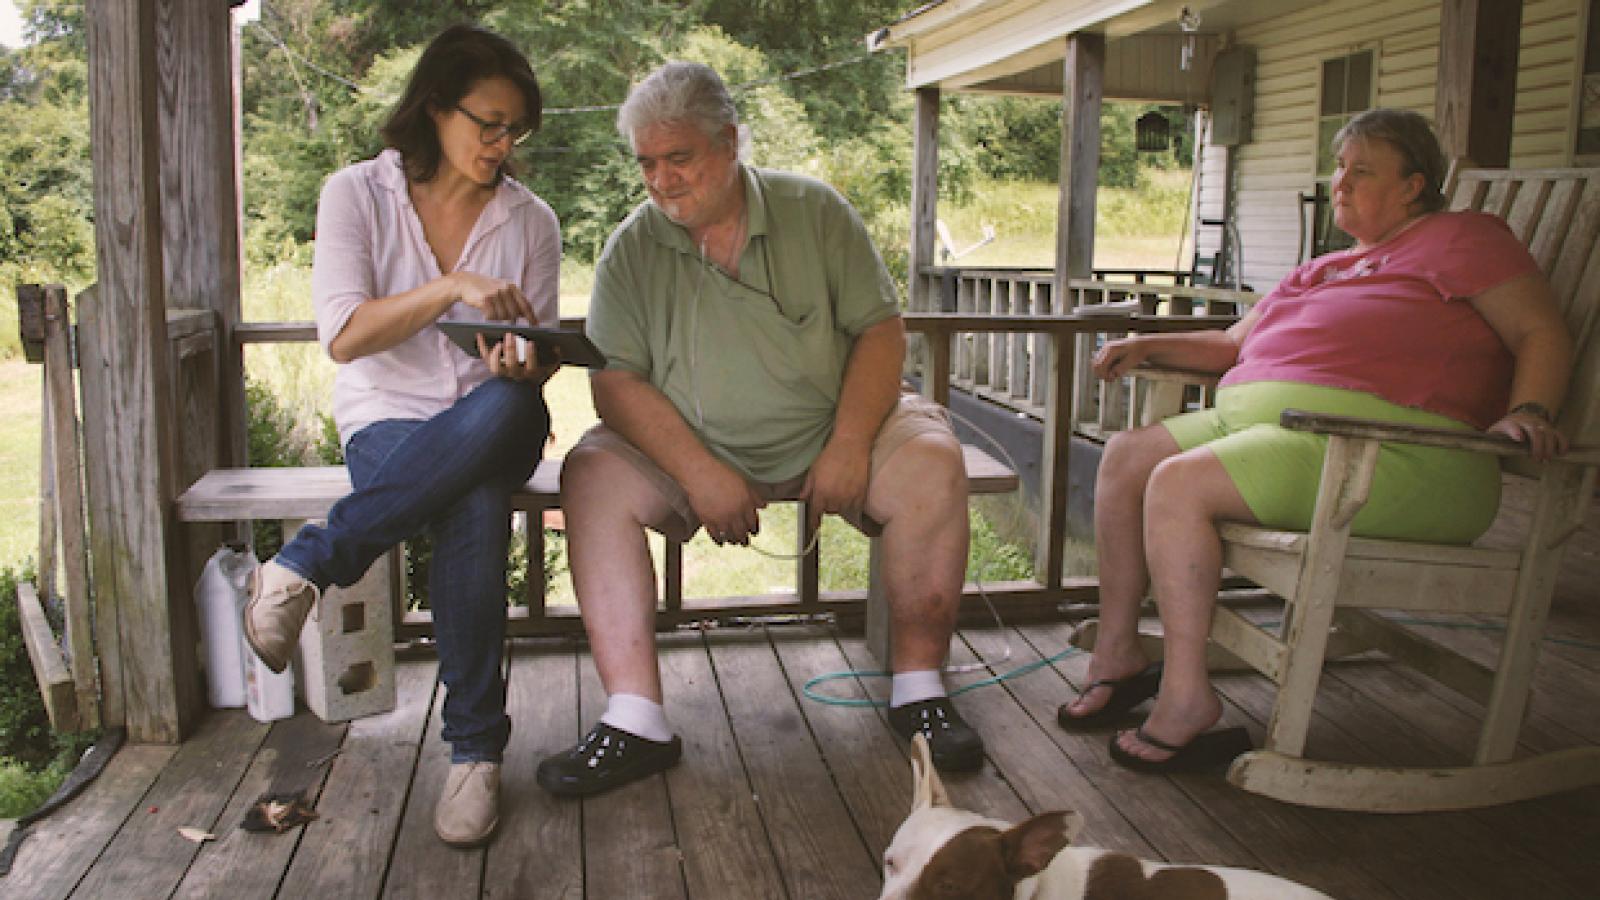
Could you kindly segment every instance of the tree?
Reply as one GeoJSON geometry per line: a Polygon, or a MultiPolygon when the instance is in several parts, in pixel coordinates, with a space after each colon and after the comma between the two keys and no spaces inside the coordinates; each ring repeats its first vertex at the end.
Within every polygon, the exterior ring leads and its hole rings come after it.
{"type": "Polygon", "coordinates": [[[509,0],[487,22],[527,51],[539,77],[547,108],[582,110],[547,114],[542,131],[526,144],[519,155],[525,182],[551,204],[561,221],[567,254],[584,261],[595,259],[613,227],[644,197],[631,156],[614,128],[615,106],[626,96],[629,86],[667,58],[667,53],[696,22],[692,4],[616,2],[612,0],[509,0]]]}
{"type": "MultiPolygon", "coordinates": [[[[1061,134],[1061,101],[1057,98],[984,97],[968,95],[947,100],[949,138],[941,146],[941,153],[971,154],[978,169],[988,178],[1054,181],[1059,177],[1059,154],[1061,134]]],[[[1192,154],[1190,115],[1181,108],[1144,103],[1108,102],[1102,106],[1099,184],[1106,187],[1138,187],[1141,169],[1147,166],[1162,168],[1188,165],[1192,154]],[[1160,154],[1142,153],[1135,146],[1135,121],[1150,110],[1167,117],[1174,144],[1169,152],[1160,154]]]]}
{"type": "Polygon", "coordinates": [[[908,122],[909,108],[901,101],[903,92],[900,77],[903,59],[898,53],[867,54],[866,35],[899,18],[912,5],[904,0],[705,0],[702,13],[705,23],[717,25],[740,44],[761,48],[777,69],[790,73],[840,63],[849,63],[793,78],[786,88],[805,108],[819,134],[837,137],[870,133],[886,126],[898,127],[908,122]]]}
{"type": "Polygon", "coordinates": [[[0,170],[9,174],[0,183],[0,287],[9,295],[14,284],[28,282],[61,282],[76,290],[94,278],[92,171],[89,152],[86,65],[81,5],[52,0],[37,0],[22,5],[25,29],[33,43],[0,58],[0,120],[24,126],[0,130],[0,170]]]}

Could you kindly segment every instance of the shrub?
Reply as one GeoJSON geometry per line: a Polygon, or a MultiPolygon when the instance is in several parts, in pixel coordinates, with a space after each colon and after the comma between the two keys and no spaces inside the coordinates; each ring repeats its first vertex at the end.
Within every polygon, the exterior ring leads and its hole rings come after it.
{"type": "Polygon", "coordinates": [[[26,569],[20,573],[8,568],[0,569],[0,818],[13,818],[34,810],[68,774],[80,754],[96,738],[93,733],[59,734],[52,733],[22,636],[17,593],[18,582],[34,580],[34,573],[26,569]]]}
{"type": "Polygon", "coordinates": [[[46,765],[52,756],[48,717],[37,688],[33,670],[23,640],[17,593],[18,581],[32,578],[32,572],[16,573],[8,567],[0,571],[0,755],[34,767],[46,765]]]}
{"type": "Polygon", "coordinates": [[[0,819],[17,818],[38,808],[65,778],[71,768],[65,759],[60,759],[39,770],[8,759],[0,758],[0,819]]]}

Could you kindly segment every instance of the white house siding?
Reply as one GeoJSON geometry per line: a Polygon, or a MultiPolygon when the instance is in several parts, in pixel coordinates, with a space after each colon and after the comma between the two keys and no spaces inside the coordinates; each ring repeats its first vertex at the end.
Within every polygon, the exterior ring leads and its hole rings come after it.
{"type": "MultiPolygon", "coordinates": [[[[1440,3],[1435,0],[1338,0],[1237,30],[1234,43],[1255,49],[1257,61],[1254,129],[1251,142],[1236,149],[1234,208],[1243,247],[1244,280],[1258,290],[1269,289],[1293,267],[1299,255],[1300,227],[1298,193],[1312,190],[1314,175],[1317,101],[1322,60],[1369,48],[1375,52],[1376,104],[1412,109],[1433,118],[1439,46],[1440,3]]],[[[1573,94],[1580,0],[1528,0],[1524,7],[1516,113],[1511,161],[1514,166],[1570,165],[1573,94]]],[[[1221,208],[1224,177],[1209,164],[1221,156],[1218,148],[1207,147],[1207,164],[1202,166],[1199,206],[1209,216],[1221,208]]]]}
{"type": "MultiPolygon", "coordinates": [[[[1198,223],[1204,219],[1220,219],[1223,215],[1222,191],[1220,186],[1225,183],[1226,173],[1227,148],[1208,145],[1210,118],[1203,112],[1196,117],[1196,127],[1200,135],[1200,158],[1196,180],[1201,186],[1212,185],[1217,189],[1197,191],[1191,215],[1191,222],[1198,223]]],[[[1214,257],[1218,251],[1222,235],[1218,228],[1199,226],[1196,232],[1196,254],[1205,257],[1214,257]]]]}

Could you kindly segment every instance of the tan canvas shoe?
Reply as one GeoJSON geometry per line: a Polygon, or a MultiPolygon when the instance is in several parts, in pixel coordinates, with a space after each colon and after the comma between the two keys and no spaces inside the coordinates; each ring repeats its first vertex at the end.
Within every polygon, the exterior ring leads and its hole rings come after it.
{"type": "Polygon", "coordinates": [[[452,765],[436,807],[435,824],[436,833],[449,846],[464,848],[479,846],[491,836],[498,822],[498,796],[501,764],[479,761],[452,765]]]}
{"type": "Polygon", "coordinates": [[[320,592],[315,585],[274,560],[270,560],[257,568],[252,576],[251,596],[246,605],[243,616],[246,639],[259,658],[274,672],[282,672],[287,666],[307,615],[320,598],[320,592]]]}

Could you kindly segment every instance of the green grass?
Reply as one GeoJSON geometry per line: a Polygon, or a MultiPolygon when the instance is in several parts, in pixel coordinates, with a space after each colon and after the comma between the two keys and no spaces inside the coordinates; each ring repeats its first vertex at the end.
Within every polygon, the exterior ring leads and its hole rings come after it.
{"type": "MultiPolygon", "coordinates": [[[[1054,265],[1058,195],[1056,184],[1040,182],[989,182],[978,185],[970,202],[959,205],[941,201],[938,216],[947,224],[958,251],[979,241],[985,225],[994,227],[997,239],[952,263],[963,266],[1050,267],[1054,265]]],[[[1146,170],[1147,183],[1139,189],[1102,188],[1097,195],[1095,266],[1101,268],[1129,267],[1168,268],[1188,264],[1191,251],[1178,249],[1184,230],[1190,183],[1188,170],[1146,170]]]]}
{"type": "Polygon", "coordinates": [[[41,367],[16,358],[0,361],[0,420],[7,424],[0,432],[0,565],[20,569],[26,561],[38,559],[41,419],[41,367]]]}

